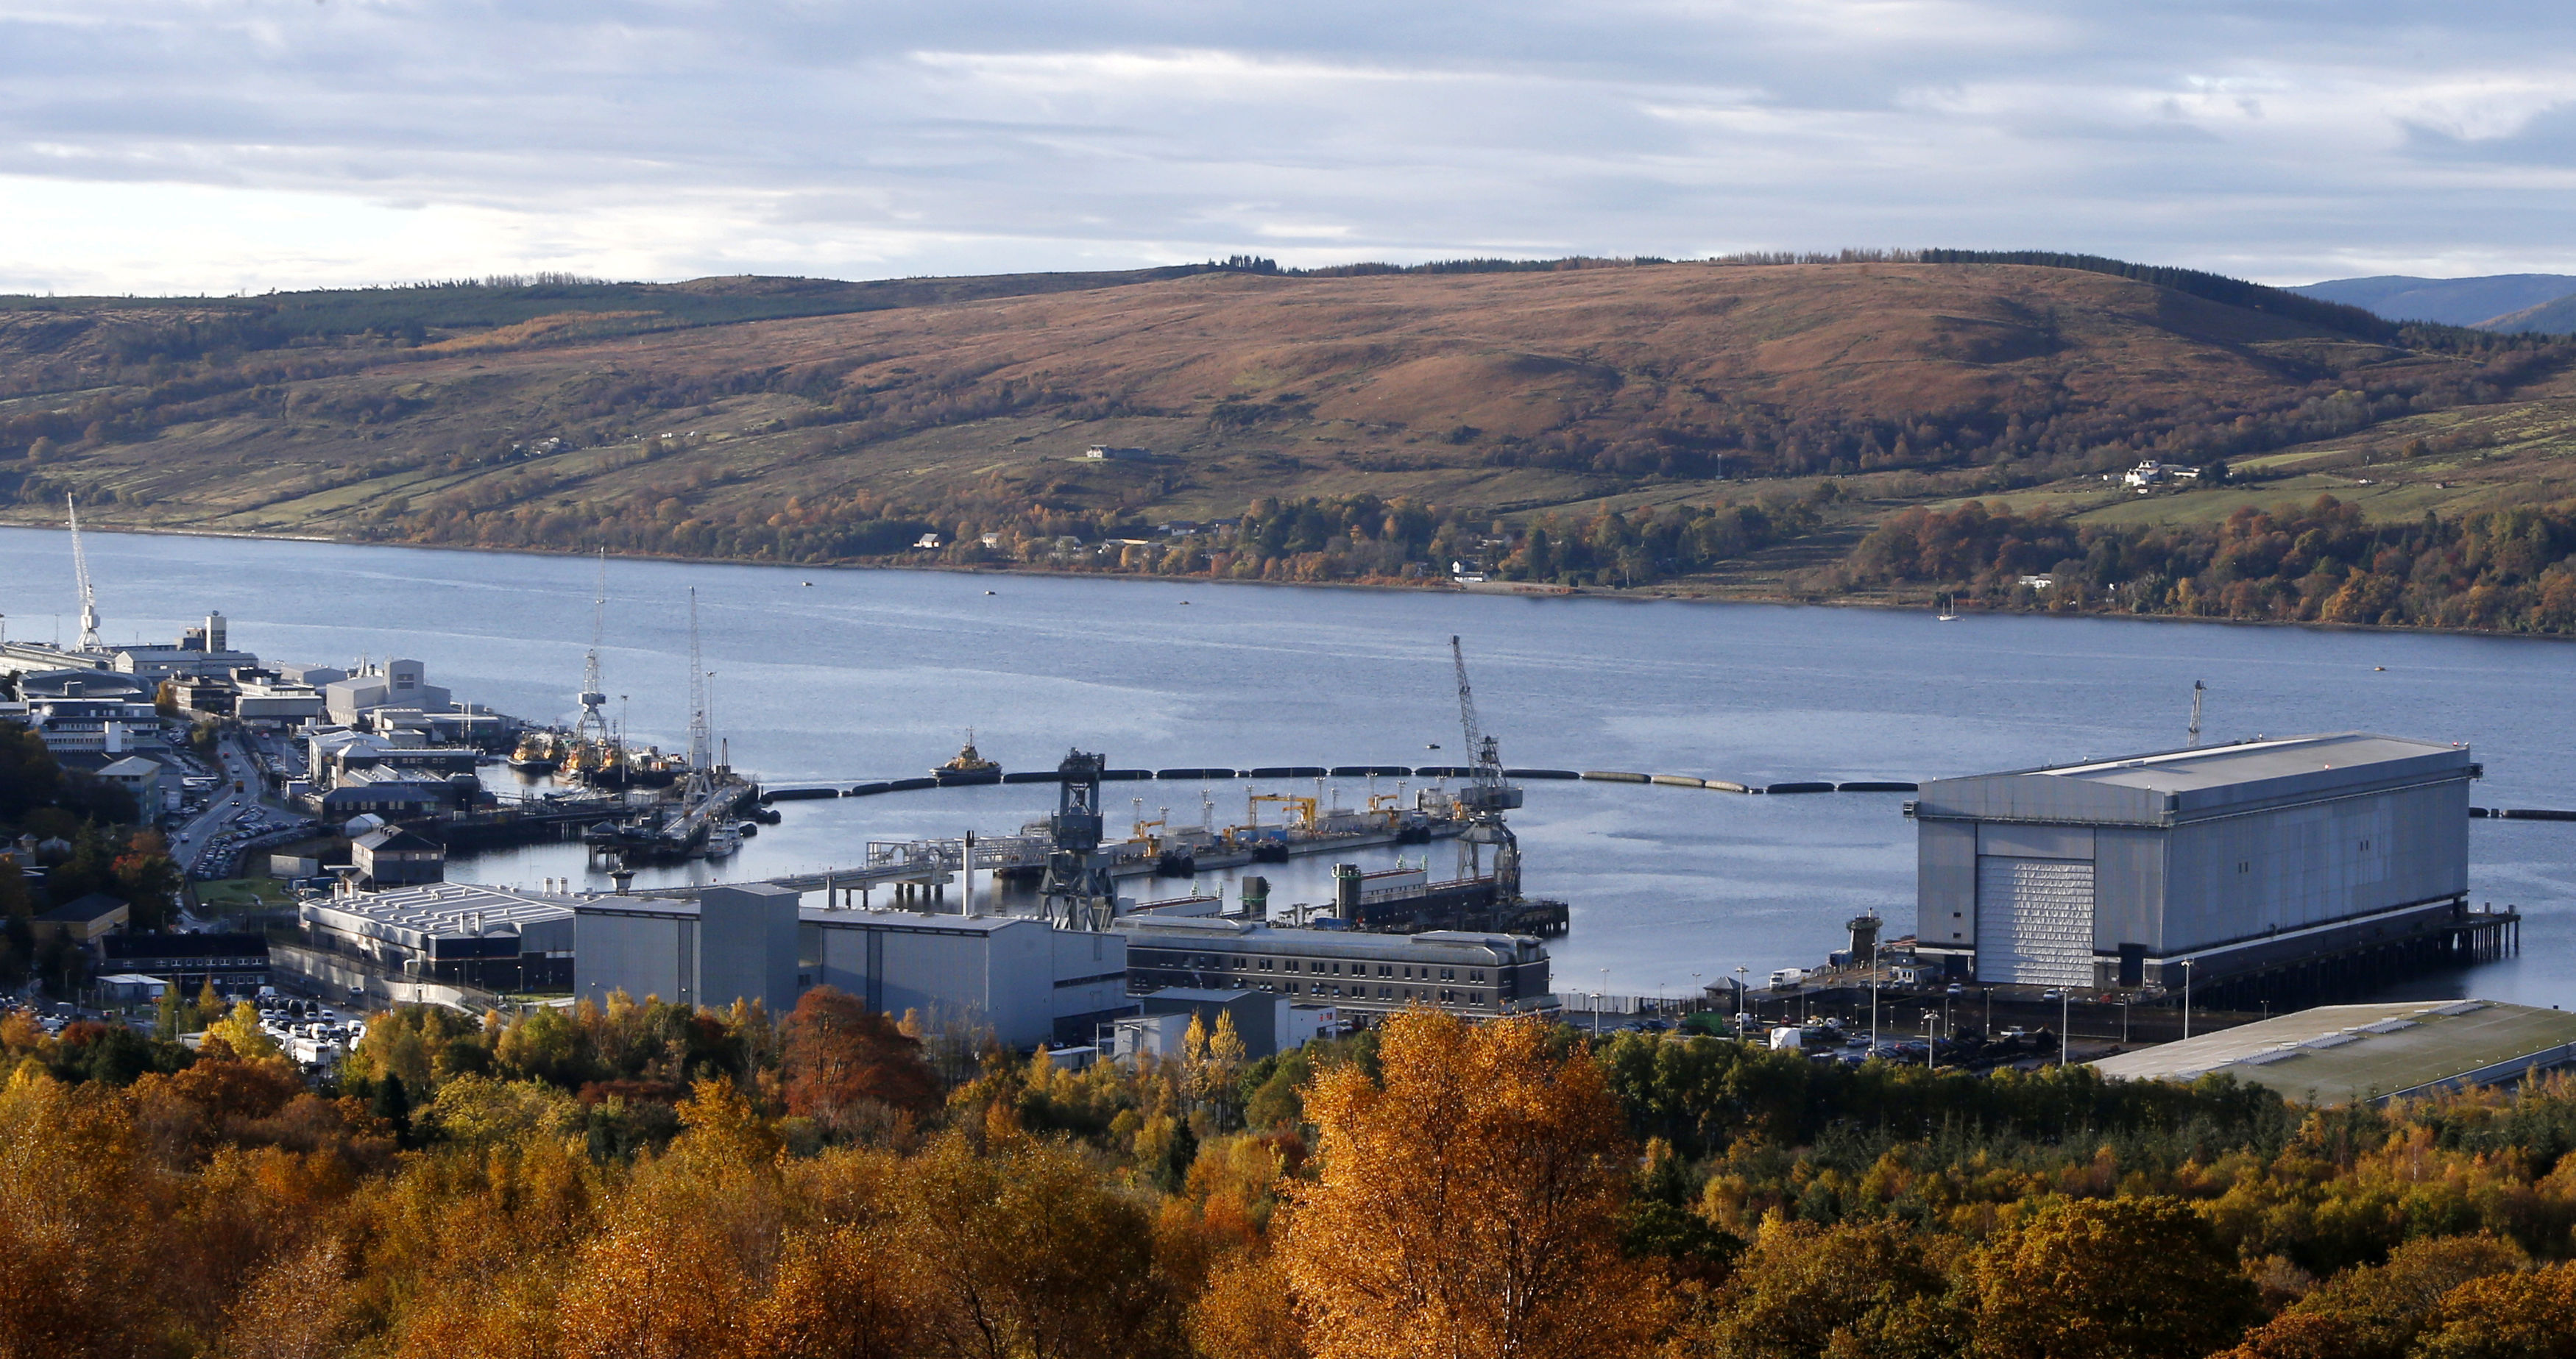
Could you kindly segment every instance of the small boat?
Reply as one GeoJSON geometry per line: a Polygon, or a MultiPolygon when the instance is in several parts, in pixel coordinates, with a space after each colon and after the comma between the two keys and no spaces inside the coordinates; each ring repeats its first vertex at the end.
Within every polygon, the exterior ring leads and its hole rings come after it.
{"type": "Polygon", "coordinates": [[[709,827],[707,831],[704,852],[709,859],[728,857],[739,850],[741,843],[741,836],[738,828],[729,823],[718,823],[709,827]]]}
{"type": "Polygon", "coordinates": [[[1936,607],[1936,621],[1944,622],[1957,621],[1959,616],[1953,610],[1953,596],[1946,593],[1937,596],[1936,607]]]}
{"type": "Polygon", "coordinates": [[[1000,764],[982,756],[974,744],[974,733],[970,727],[958,754],[947,762],[930,770],[931,774],[942,782],[987,781],[999,778],[1000,764]]]}

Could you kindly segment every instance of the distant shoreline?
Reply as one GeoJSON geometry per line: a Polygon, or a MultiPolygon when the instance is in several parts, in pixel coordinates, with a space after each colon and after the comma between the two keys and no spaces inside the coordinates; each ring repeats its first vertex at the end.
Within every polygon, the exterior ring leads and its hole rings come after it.
{"type": "MultiPolygon", "coordinates": [[[[1488,596],[1532,600],[1586,600],[1611,603],[1724,604],[1926,613],[1933,606],[1873,600],[1806,598],[1775,594],[1733,594],[1663,585],[1626,590],[1498,582],[1483,590],[1431,579],[1418,584],[1377,581],[1290,581],[1054,570],[1023,565],[994,565],[775,562],[750,559],[608,553],[612,561],[753,568],[782,571],[887,571],[1114,582],[1488,596]]],[[[1971,606],[1961,618],[2099,619],[2108,621],[2300,629],[2361,634],[2446,636],[2552,643],[2576,642],[2576,635],[2508,632],[2416,625],[2359,624],[2313,620],[2246,619],[2167,614],[1978,609],[1971,606]]],[[[355,540],[327,536],[107,524],[84,528],[90,534],[196,538],[558,559],[587,558],[594,554],[585,551],[355,540]]],[[[0,521],[0,529],[69,534],[65,527],[0,521]]]]}

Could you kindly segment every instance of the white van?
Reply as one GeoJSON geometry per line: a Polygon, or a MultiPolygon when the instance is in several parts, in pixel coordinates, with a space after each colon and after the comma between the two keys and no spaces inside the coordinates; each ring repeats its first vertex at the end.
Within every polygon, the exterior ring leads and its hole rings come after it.
{"type": "Polygon", "coordinates": [[[1769,986],[1774,989],[1803,983],[1808,974],[1806,969],[1795,967],[1777,969],[1769,975],[1769,986]]]}

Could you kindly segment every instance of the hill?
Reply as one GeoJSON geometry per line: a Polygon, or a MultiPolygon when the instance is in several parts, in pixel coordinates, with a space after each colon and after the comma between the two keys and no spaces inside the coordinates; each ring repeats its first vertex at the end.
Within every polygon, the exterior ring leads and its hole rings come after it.
{"type": "Polygon", "coordinates": [[[761,279],[630,286],[550,279],[265,299],[27,300],[0,309],[0,492],[16,522],[53,522],[67,493],[99,524],[820,562],[901,556],[924,531],[948,540],[939,559],[1310,578],[1401,577],[1477,556],[1538,579],[1625,583],[1695,577],[1706,587],[1782,592],[1899,507],[2086,479],[2145,457],[2237,461],[2544,391],[2575,350],[2564,342],[2412,326],[2230,280],[2077,256],[1926,254],[1910,260],[1779,265],[1611,263],[1286,275],[1263,266],[866,284],[761,279]],[[1152,525],[1249,516],[1248,525],[1159,536],[1152,525]]]}
{"type": "Polygon", "coordinates": [[[2528,330],[2562,334],[2576,331],[2576,311],[2526,320],[2526,312],[2576,295],[2576,276],[2526,273],[2451,279],[2387,276],[2331,280],[2287,290],[2304,296],[2360,307],[2393,321],[2416,321],[2508,331],[2528,330]]]}
{"type": "Polygon", "coordinates": [[[2480,328],[2503,332],[2526,332],[2556,334],[2576,334],[2576,296],[2561,297],[2498,316],[2480,324],[2480,328]]]}

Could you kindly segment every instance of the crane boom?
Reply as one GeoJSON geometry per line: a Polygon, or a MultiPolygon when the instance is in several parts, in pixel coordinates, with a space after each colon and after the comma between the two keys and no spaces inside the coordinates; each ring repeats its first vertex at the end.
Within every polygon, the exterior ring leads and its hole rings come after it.
{"type": "Polygon", "coordinates": [[[79,648],[85,651],[97,651],[102,645],[99,629],[100,622],[95,605],[95,593],[78,524],[75,499],[67,493],[66,502],[81,607],[79,648]]]}
{"type": "Polygon", "coordinates": [[[1471,760],[1480,759],[1481,743],[1479,724],[1459,637],[1453,634],[1451,642],[1464,739],[1464,748],[1471,760]]]}

